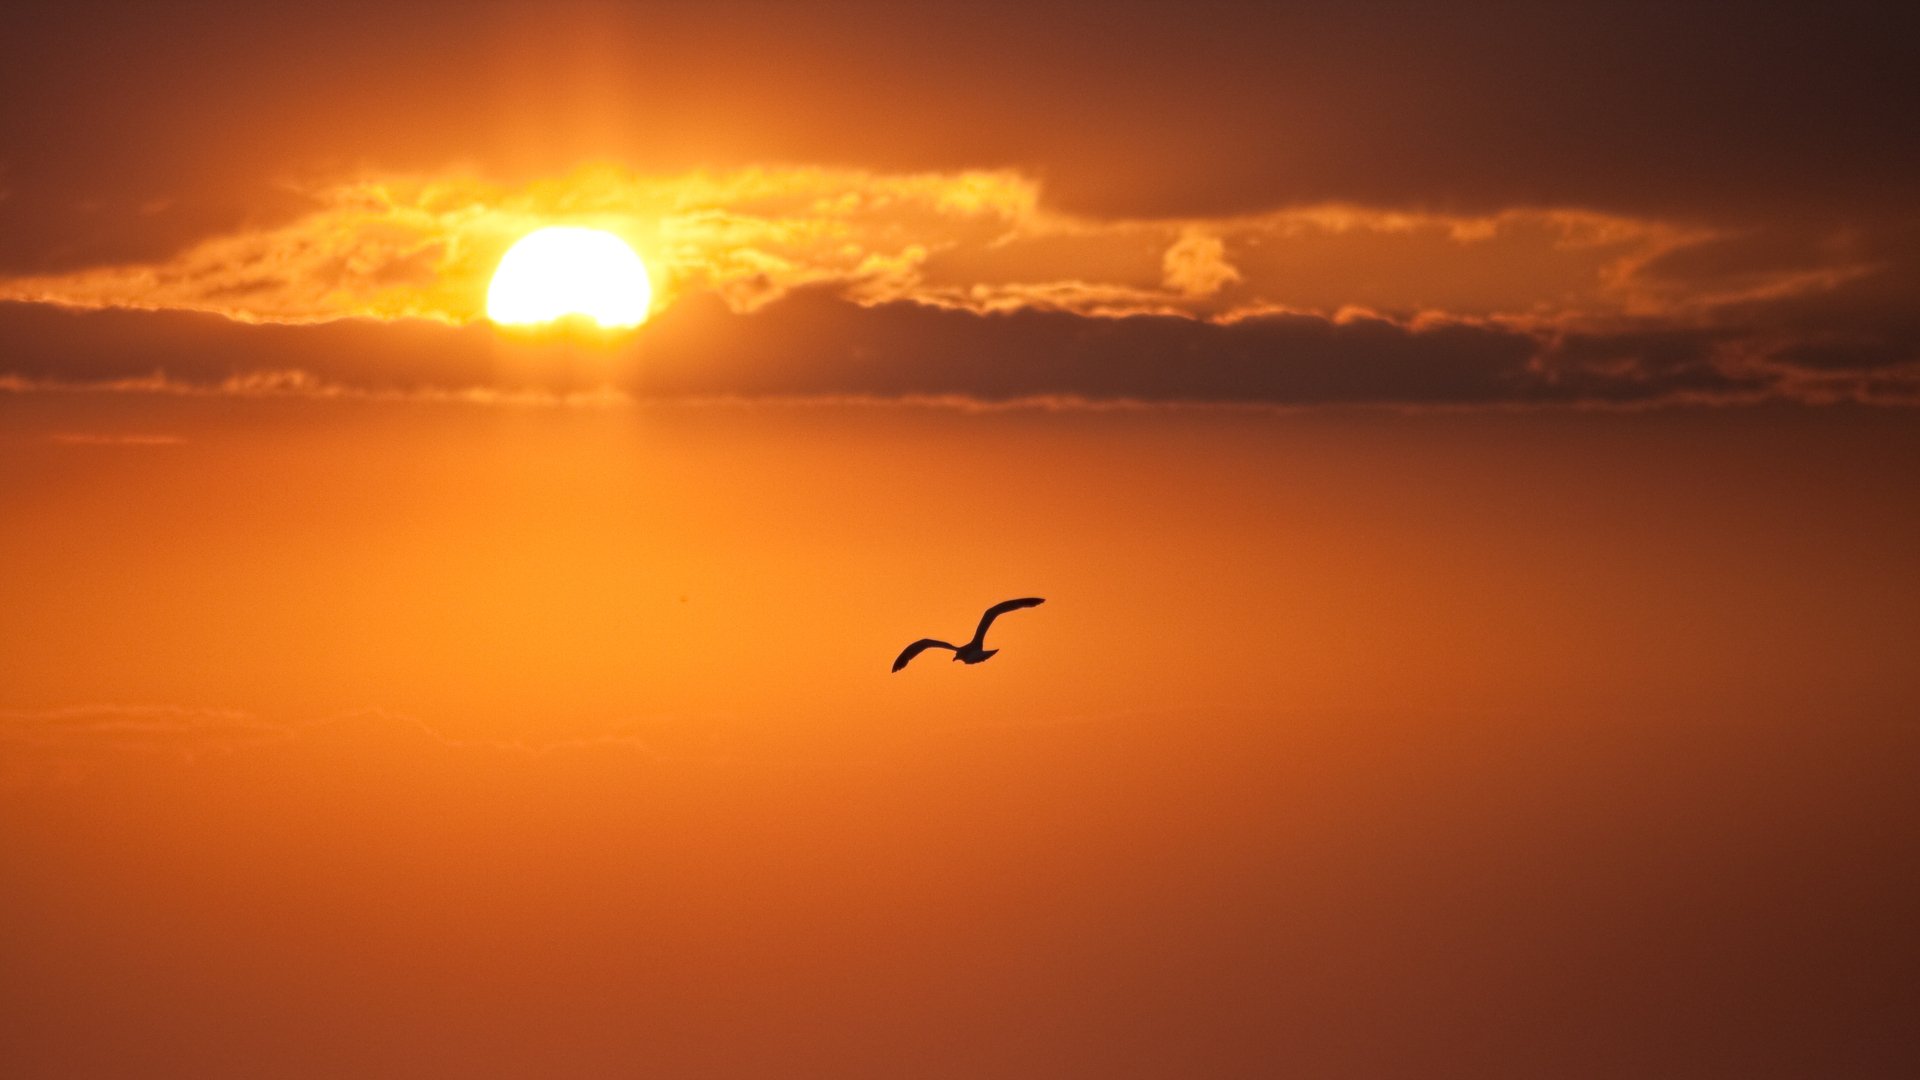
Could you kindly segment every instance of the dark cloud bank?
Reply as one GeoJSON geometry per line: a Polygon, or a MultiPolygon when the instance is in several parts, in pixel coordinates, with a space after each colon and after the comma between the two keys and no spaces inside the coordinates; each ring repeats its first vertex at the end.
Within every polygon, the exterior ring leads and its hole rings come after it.
{"type": "Polygon", "coordinates": [[[604,343],[585,334],[553,342],[516,339],[488,327],[354,321],[298,326],[237,324],[212,315],[117,311],[82,312],[0,303],[0,375],[11,388],[101,388],[118,383],[239,392],[341,392],[588,391],[611,386],[639,398],[950,398],[988,403],[1028,400],[1279,405],[1356,404],[1450,406],[1853,400],[1905,405],[1920,399],[1920,351],[1905,327],[1863,325],[1841,333],[1810,323],[1697,328],[1662,326],[1616,331],[1536,331],[1463,321],[1409,324],[1372,316],[1339,320],[1287,312],[1216,324],[1175,316],[1089,317],[1045,310],[985,315],[902,302],[864,307],[820,290],[798,292],[752,314],[736,314],[707,296],[684,299],[632,337],[604,343]]]}

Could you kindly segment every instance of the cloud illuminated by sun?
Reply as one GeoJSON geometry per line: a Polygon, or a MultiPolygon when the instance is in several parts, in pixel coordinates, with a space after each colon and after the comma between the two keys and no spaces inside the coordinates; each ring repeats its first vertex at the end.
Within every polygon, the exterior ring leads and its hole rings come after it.
{"type": "Polygon", "coordinates": [[[1796,293],[1828,288],[1860,270],[1843,259],[1734,283],[1664,279],[1638,272],[1666,253],[1715,238],[1707,228],[1577,209],[1518,208],[1474,216],[1334,205],[1302,206],[1249,215],[1165,220],[1082,218],[1044,206],[1039,180],[1008,170],[897,174],[815,167],[753,167],[658,176],[593,165],[565,175],[508,185],[468,174],[367,176],[307,189],[313,210],[278,225],[209,237],[166,260],[0,279],[0,299],[72,306],[206,311],[244,322],[305,323],[351,318],[520,323],[576,314],[609,326],[628,326],[692,293],[715,294],[736,312],[752,312],[798,289],[826,286],[861,304],[903,301],[981,312],[1048,310],[1100,316],[1154,313],[1229,322],[1250,312],[1289,311],[1327,315],[1358,309],[1407,320],[1431,316],[1566,326],[1661,314],[1685,317],[1761,288],[1796,293]],[[604,234],[622,249],[540,257],[536,268],[495,279],[510,248],[530,234],[557,225],[577,239],[604,234]],[[636,274],[645,275],[651,302],[640,300],[636,274]]]}

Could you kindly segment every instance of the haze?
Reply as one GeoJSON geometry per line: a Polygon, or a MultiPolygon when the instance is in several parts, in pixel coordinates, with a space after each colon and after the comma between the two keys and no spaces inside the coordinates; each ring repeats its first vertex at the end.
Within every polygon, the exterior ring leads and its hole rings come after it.
{"type": "Polygon", "coordinates": [[[1919,1071],[1920,506],[1911,26],[1865,4],[1747,12],[1392,4],[1333,15],[1229,5],[976,5],[952,12],[838,2],[780,5],[43,6],[9,13],[0,52],[0,654],[0,1075],[25,1078],[1128,1077],[1897,1078],[1919,1071]],[[555,224],[609,232],[645,260],[654,299],[642,327],[503,330],[485,319],[490,276],[517,238],[555,224]],[[988,603],[1046,596],[994,625],[990,663],[887,665],[914,638],[965,633],[988,603]]]}

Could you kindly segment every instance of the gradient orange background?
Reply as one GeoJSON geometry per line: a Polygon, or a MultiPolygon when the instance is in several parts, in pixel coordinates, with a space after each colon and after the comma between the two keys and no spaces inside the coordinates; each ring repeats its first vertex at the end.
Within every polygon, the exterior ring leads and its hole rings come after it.
{"type": "Polygon", "coordinates": [[[1,32],[0,397],[0,1075],[11,1078],[1130,1077],[1896,1078],[1920,1070],[1920,666],[1920,446],[1912,105],[1897,18],[1847,3],[1769,15],[1630,5],[1580,11],[1393,4],[1334,14],[1220,5],[977,5],[951,11],[824,5],[34,8],[1,32]],[[652,321],[631,335],[503,334],[478,317],[487,273],[519,229],[551,219],[624,231],[661,286],[652,321]],[[990,602],[1046,596],[994,625],[992,663],[886,665],[916,637],[963,635],[990,602]]]}

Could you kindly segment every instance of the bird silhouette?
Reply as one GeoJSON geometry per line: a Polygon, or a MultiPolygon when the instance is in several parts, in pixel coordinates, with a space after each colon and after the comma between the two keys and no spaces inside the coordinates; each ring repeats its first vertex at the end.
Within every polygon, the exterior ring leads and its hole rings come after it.
{"type": "Polygon", "coordinates": [[[1044,602],[1043,598],[1030,597],[1010,600],[994,605],[985,611],[971,640],[961,646],[935,639],[923,638],[906,647],[892,665],[892,672],[898,672],[923,651],[930,648],[951,649],[955,654],[953,659],[971,665],[985,661],[999,651],[984,649],[984,639],[990,626],[997,617],[1009,611],[1036,606],[1044,602]]]}

